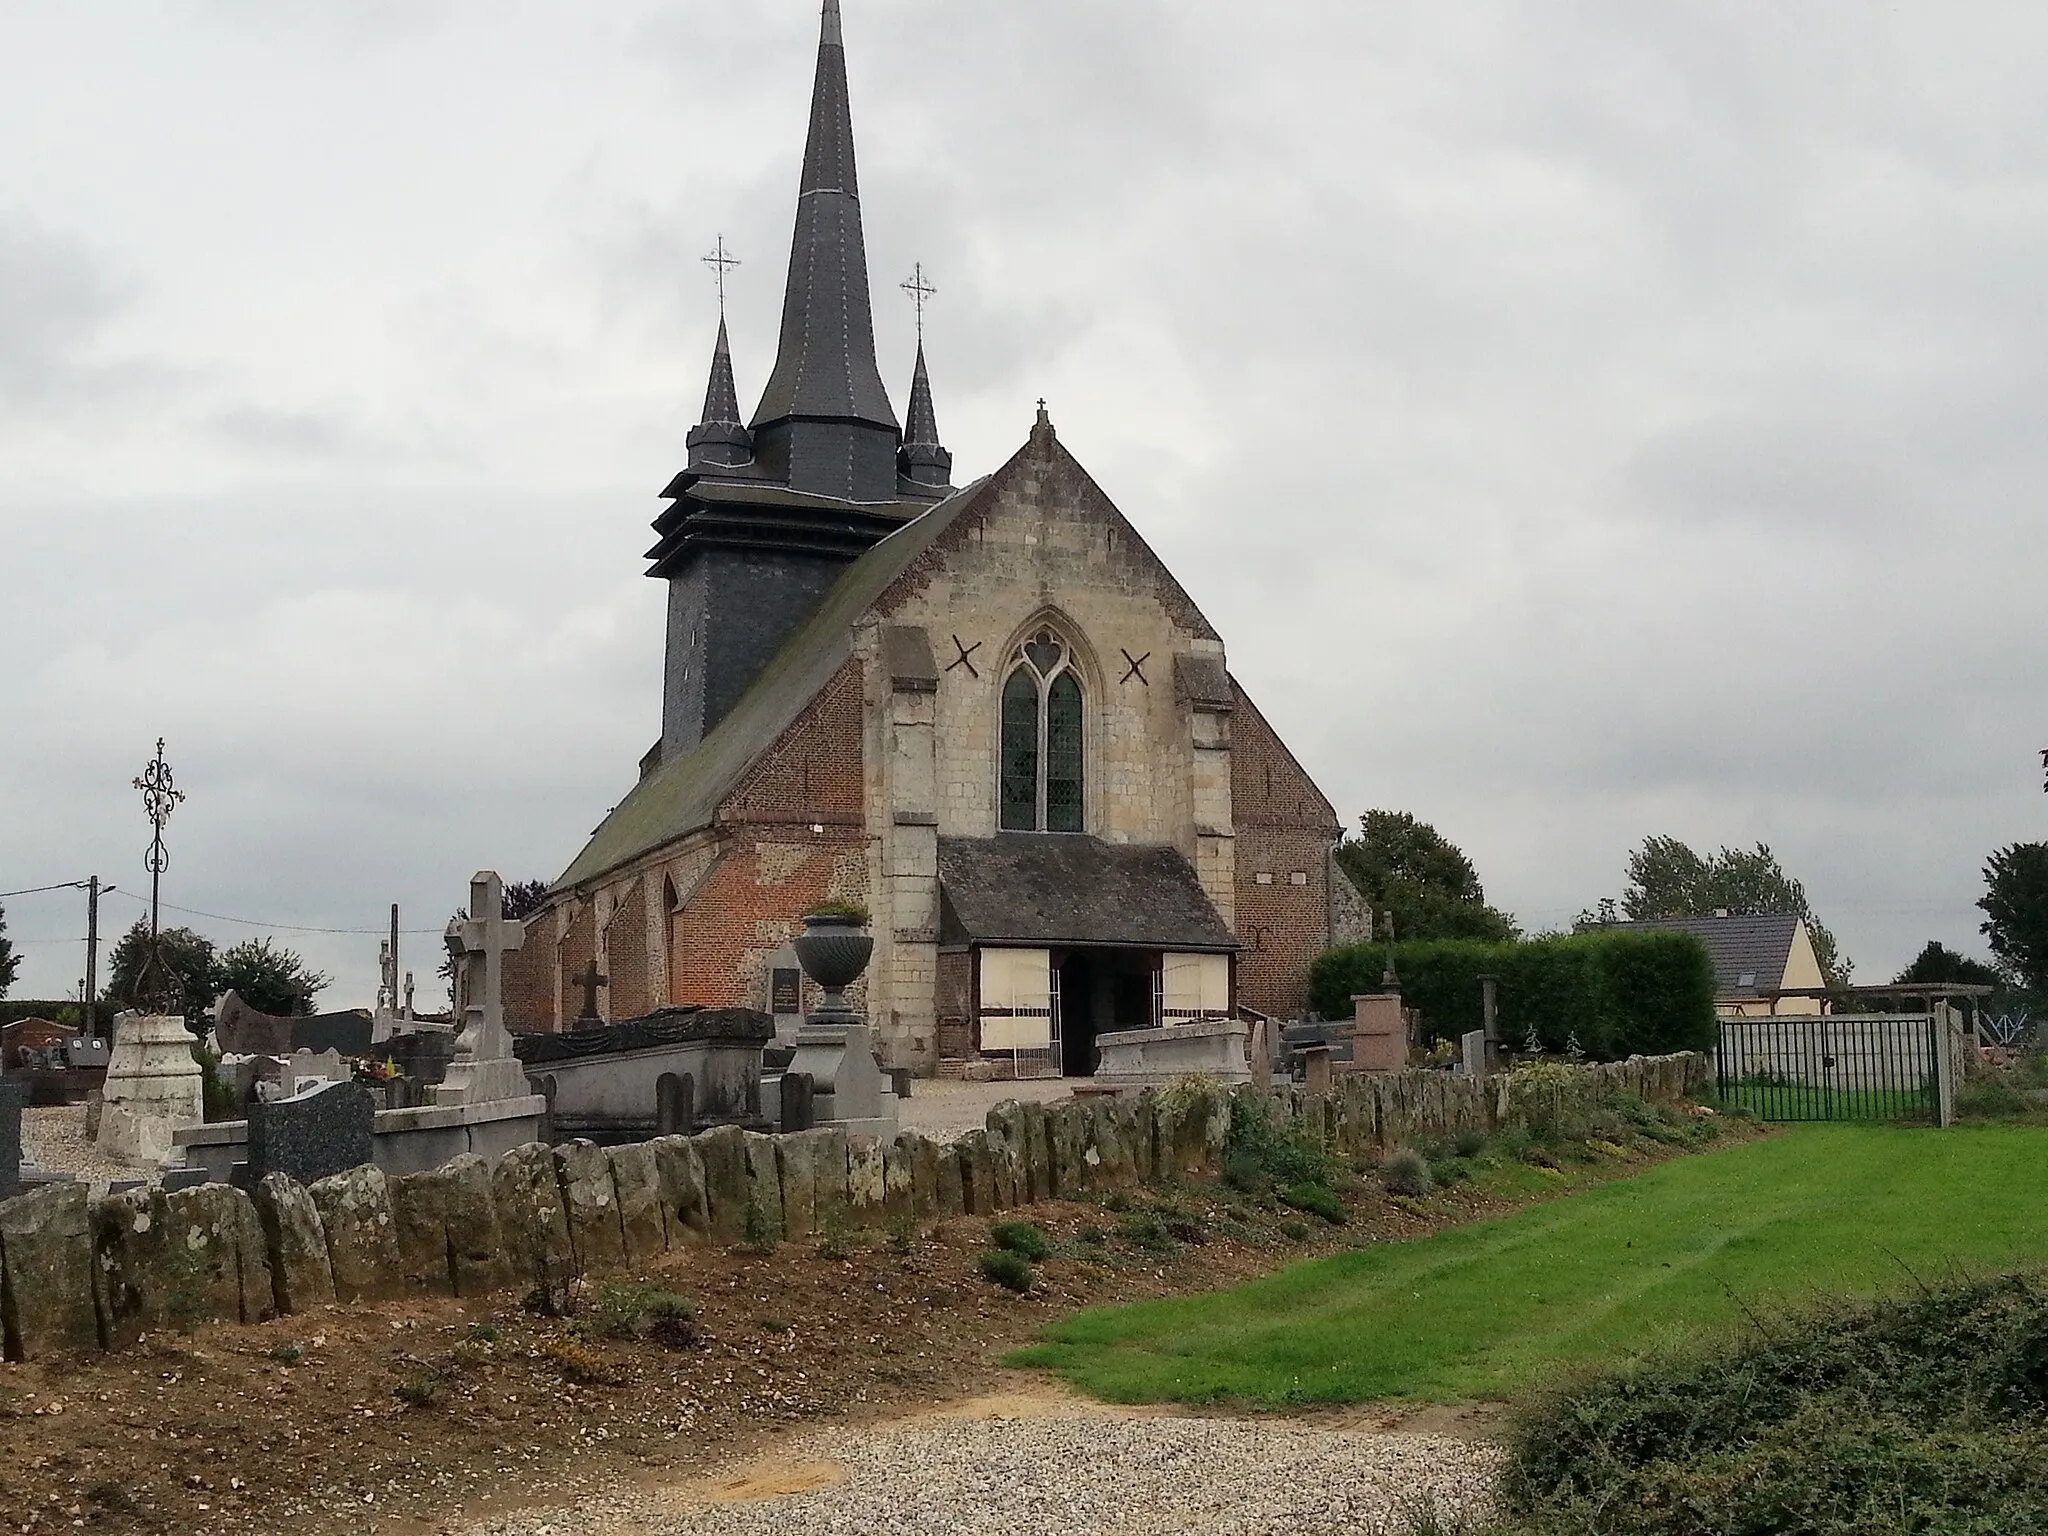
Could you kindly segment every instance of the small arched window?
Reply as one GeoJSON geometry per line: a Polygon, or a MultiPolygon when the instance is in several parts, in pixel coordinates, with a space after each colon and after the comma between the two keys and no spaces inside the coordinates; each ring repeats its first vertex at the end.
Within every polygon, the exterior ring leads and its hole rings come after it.
{"type": "Polygon", "coordinates": [[[1083,770],[1083,694],[1068,646],[1051,630],[1041,630],[1019,647],[1002,690],[999,784],[999,827],[1006,831],[1082,832],[1084,823],[1083,770]]]}

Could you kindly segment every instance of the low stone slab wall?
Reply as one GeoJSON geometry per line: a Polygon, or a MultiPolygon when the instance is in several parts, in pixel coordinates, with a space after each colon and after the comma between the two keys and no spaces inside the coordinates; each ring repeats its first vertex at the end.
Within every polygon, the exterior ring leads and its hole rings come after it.
{"type": "MultiPolygon", "coordinates": [[[[255,1322],[328,1304],[427,1294],[472,1297],[503,1289],[535,1290],[760,1230],[788,1239],[903,1220],[937,1220],[1128,1188],[1215,1170],[1228,1137],[1235,1095],[1212,1080],[1193,1079],[1125,1095],[996,1106],[983,1128],[944,1146],[910,1130],[884,1142],[831,1127],[778,1137],[727,1127],[608,1149],[584,1142],[521,1145],[491,1159],[467,1153],[434,1170],[393,1176],[370,1164],[303,1186],[273,1173],[252,1194],[218,1183],[172,1193],[136,1188],[91,1203],[82,1183],[49,1187],[0,1203],[0,1332],[9,1361],[130,1345],[143,1330],[213,1320],[255,1322]]],[[[1698,1092],[1707,1082],[1707,1058],[1693,1054],[1584,1067],[1534,1086],[1510,1076],[1479,1081],[1438,1073],[1342,1076],[1327,1095],[1286,1087],[1261,1091],[1298,1130],[1341,1156],[1356,1156],[1424,1134],[1538,1123],[1562,1098],[1622,1089],[1664,1103],[1698,1092]]]]}

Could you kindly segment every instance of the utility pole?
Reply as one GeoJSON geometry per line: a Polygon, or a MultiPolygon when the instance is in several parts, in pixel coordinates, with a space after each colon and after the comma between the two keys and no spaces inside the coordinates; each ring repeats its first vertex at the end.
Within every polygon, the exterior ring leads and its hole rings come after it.
{"type": "MultiPolygon", "coordinates": [[[[98,875],[92,875],[87,883],[88,897],[88,924],[86,966],[82,1000],[84,1035],[88,1038],[97,1038],[96,1011],[98,925],[99,900],[103,892],[98,875]]],[[[110,892],[116,888],[110,885],[104,889],[110,892]]]]}

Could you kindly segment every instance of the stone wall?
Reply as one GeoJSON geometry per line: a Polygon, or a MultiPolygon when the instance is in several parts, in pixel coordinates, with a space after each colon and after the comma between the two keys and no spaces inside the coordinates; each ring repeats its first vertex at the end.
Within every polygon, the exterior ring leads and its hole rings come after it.
{"type": "MultiPolygon", "coordinates": [[[[369,1165],[303,1187],[279,1174],[265,1178],[252,1195],[218,1183],[172,1193],[138,1188],[90,1202],[84,1184],[53,1185],[0,1203],[0,1329],[9,1361],[128,1346],[146,1329],[214,1321],[256,1322],[334,1302],[553,1288],[572,1278],[742,1237],[751,1204],[777,1233],[794,1240],[832,1229],[981,1215],[1049,1199],[1070,1199],[1214,1170],[1228,1135],[1233,1099],[1212,1083],[1047,1104],[1008,1102],[991,1109],[985,1126],[943,1146],[913,1131],[884,1142],[830,1128],[774,1137],[728,1127],[608,1149],[585,1142],[517,1147],[491,1160],[468,1154],[432,1171],[392,1177],[369,1165]]],[[[1666,1103],[1706,1085],[1706,1057],[1686,1054],[1594,1066],[1532,1098],[1511,1076],[1480,1081],[1436,1073],[1343,1077],[1328,1096],[1289,1087],[1265,1091],[1292,1123],[1340,1156],[1353,1157],[1424,1134],[1532,1123],[1561,1095],[1621,1088],[1666,1103]]]]}

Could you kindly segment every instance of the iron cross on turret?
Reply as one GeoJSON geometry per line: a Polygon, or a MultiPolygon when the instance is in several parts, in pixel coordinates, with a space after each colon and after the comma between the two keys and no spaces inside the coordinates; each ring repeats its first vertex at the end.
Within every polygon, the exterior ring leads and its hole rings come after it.
{"type": "Polygon", "coordinates": [[[720,316],[724,317],[726,300],[725,283],[727,273],[742,264],[740,260],[730,255],[720,234],[716,240],[714,250],[702,258],[702,262],[714,272],[720,316]]]}
{"type": "Polygon", "coordinates": [[[915,263],[912,277],[898,286],[911,296],[915,307],[916,317],[917,339],[921,347],[922,339],[922,324],[924,309],[929,299],[936,295],[938,290],[930,284],[922,270],[921,263],[915,263]]]}
{"type": "Polygon", "coordinates": [[[600,988],[608,987],[609,977],[600,973],[594,956],[582,970],[571,977],[572,982],[583,991],[582,1009],[576,1023],[583,1025],[601,1025],[604,1021],[599,1012],[597,1004],[597,993],[600,988]]]}

